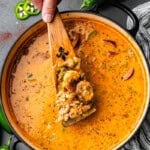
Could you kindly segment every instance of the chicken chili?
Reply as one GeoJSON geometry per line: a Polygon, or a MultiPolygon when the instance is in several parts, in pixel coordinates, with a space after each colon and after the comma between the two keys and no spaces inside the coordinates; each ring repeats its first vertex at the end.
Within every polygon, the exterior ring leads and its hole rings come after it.
{"type": "MultiPolygon", "coordinates": [[[[96,109],[92,107],[93,103],[93,98],[94,94],[93,92],[93,88],[90,83],[86,80],[85,74],[81,71],[80,62],[81,64],[81,59],[76,57],[74,57],[65,61],[60,65],[57,71],[57,95],[56,104],[59,108],[59,116],[58,120],[60,121],[61,120],[64,126],[67,126],[75,123],[84,118],[92,113],[96,111],[96,109]]],[[[66,57],[62,57],[63,60],[66,57]]]]}
{"type": "MultiPolygon", "coordinates": [[[[54,88],[52,85],[52,65],[50,59],[47,30],[36,37],[30,45],[23,48],[26,52],[17,62],[17,65],[14,69],[12,76],[13,76],[10,88],[10,101],[16,118],[16,122],[20,127],[21,132],[40,150],[77,150],[111,150],[124,140],[135,128],[142,113],[145,106],[144,97],[145,99],[146,82],[145,73],[143,69],[143,64],[140,57],[135,48],[127,38],[114,28],[102,22],[89,21],[83,18],[78,19],[70,19],[64,20],[67,31],[73,46],[74,46],[76,57],[66,60],[63,65],[60,65],[57,71],[57,88],[58,92],[56,101],[55,98],[54,88]],[[67,121],[71,119],[79,119],[85,112],[91,113],[95,111],[92,115],[73,125],[66,127],[60,121],[67,121]]],[[[58,57],[61,57],[65,60],[67,53],[65,50],[65,53],[58,53],[58,57]]],[[[63,50],[60,47],[60,52],[63,50]]]]}

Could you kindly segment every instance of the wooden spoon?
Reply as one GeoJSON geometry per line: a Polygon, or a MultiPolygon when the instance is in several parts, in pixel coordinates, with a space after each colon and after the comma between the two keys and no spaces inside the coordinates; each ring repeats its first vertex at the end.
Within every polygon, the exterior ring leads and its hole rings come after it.
{"type": "MultiPolygon", "coordinates": [[[[58,55],[60,50],[64,49],[66,54],[65,60],[72,58],[76,56],[72,45],[65,28],[61,18],[60,14],[57,12],[54,19],[52,23],[47,23],[48,31],[49,43],[51,59],[53,65],[54,81],[56,83],[56,73],[58,65],[58,62],[60,65],[61,61],[64,63],[64,60],[60,59],[58,59],[58,55]],[[61,47],[62,49],[60,49],[61,47]]],[[[65,126],[69,126],[72,125],[89,116],[95,112],[96,110],[97,109],[93,108],[92,109],[85,113],[79,118],[75,119],[69,119],[68,121],[64,121],[61,123],[65,126]]],[[[56,84],[55,85],[56,88],[56,84]]]]}
{"type": "MultiPolygon", "coordinates": [[[[60,61],[60,59],[58,60],[57,54],[59,53],[60,47],[64,49],[68,54],[66,58],[66,59],[75,57],[75,55],[73,47],[67,33],[61,18],[59,13],[57,12],[52,23],[47,23],[48,31],[49,42],[50,50],[51,55],[53,64],[56,67],[57,67],[58,63],[58,61],[60,61]]],[[[58,68],[54,68],[56,69],[58,68]]]]}

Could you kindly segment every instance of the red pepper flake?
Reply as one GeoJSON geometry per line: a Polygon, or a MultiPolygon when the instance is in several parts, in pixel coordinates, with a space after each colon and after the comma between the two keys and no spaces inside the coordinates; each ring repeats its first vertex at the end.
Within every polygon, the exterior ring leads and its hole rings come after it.
{"type": "Polygon", "coordinates": [[[6,42],[7,41],[12,37],[12,33],[8,32],[0,32],[0,44],[2,42],[6,42]]]}
{"type": "Polygon", "coordinates": [[[128,118],[129,116],[129,114],[123,114],[122,117],[124,118],[128,118]]]}
{"type": "Polygon", "coordinates": [[[121,78],[125,81],[129,79],[133,76],[134,72],[134,68],[132,68],[129,70],[128,71],[128,72],[121,78]]]}
{"type": "Polygon", "coordinates": [[[108,56],[108,57],[117,55],[119,53],[117,53],[113,51],[108,51],[106,55],[108,56]]]}
{"type": "Polygon", "coordinates": [[[116,42],[112,40],[104,39],[103,41],[111,44],[116,48],[117,47],[117,43],[116,42]]]}

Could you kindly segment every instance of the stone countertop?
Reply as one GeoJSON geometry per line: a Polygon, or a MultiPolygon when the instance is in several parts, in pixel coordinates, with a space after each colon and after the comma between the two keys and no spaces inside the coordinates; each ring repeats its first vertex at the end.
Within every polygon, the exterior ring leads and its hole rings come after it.
{"type": "MultiPolygon", "coordinates": [[[[41,14],[37,16],[31,17],[28,19],[23,21],[17,20],[14,14],[14,10],[15,4],[19,1],[17,0],[0,0],[0,75],[1,73],[3,64],[6,58],[9,51],[13,44],[19,37],[22,34],[32,25],[36,22],[40,20],[41,20],[41,14]]],[[[73,10],[80,10],[80,7],[82,0],[63,0],[58,6],[60,11],[73,10]]],[[[109,8],[101,11],[103,15],[117,20],[118,21],[122,24],[123,24],[126,22],[126,18],[123,17],[119,15],[114,15],[115,12],[113,8],[109,8]]],[[[128,6],[128,7],[132,9],[132,8],[149,0],[125,0],[122,2],[128,6]]],[[[6,143],[8,135],[7,133],[0,128],[0,145],[4,143],[6,143]]],[[[18,149],[27,150],[29,150],[30,149],[22,144],[21,143],[18,147],[18,149]]]]}

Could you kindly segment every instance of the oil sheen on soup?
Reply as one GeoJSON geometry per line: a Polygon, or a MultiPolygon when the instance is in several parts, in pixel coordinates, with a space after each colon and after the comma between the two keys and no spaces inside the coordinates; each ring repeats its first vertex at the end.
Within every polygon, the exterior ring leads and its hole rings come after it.
{"type": "Polygon", "coordinates": [[[134,129],[140,117],[145,105],[144,99],[145,79],[141,61],[132,44],[121,34],[113,28],[102,23],[98,23],[82,19],[76,20],[71,19],[64,22],[75,50],[76,55],[81,58],[81,66],[88,80],[92,84],[94,91],[94,96],[96,108],[96,112],[88,118],[68,127],[63,127],[61,123],[57,121],[57,109],[55,103],[53,86],[52,85],[52,65],[50,62],[50,57],[47,32],[43,33],[35,38],[34,42],[29,45],[27,54],[22,56],[17,66],[12,83],[11,90],[11,104],[19,126],[21,127],[23,133],[40,149],[57,150],[61,149],[62,150],[110,150],[114,148],[126,138],[134,129]]]}

